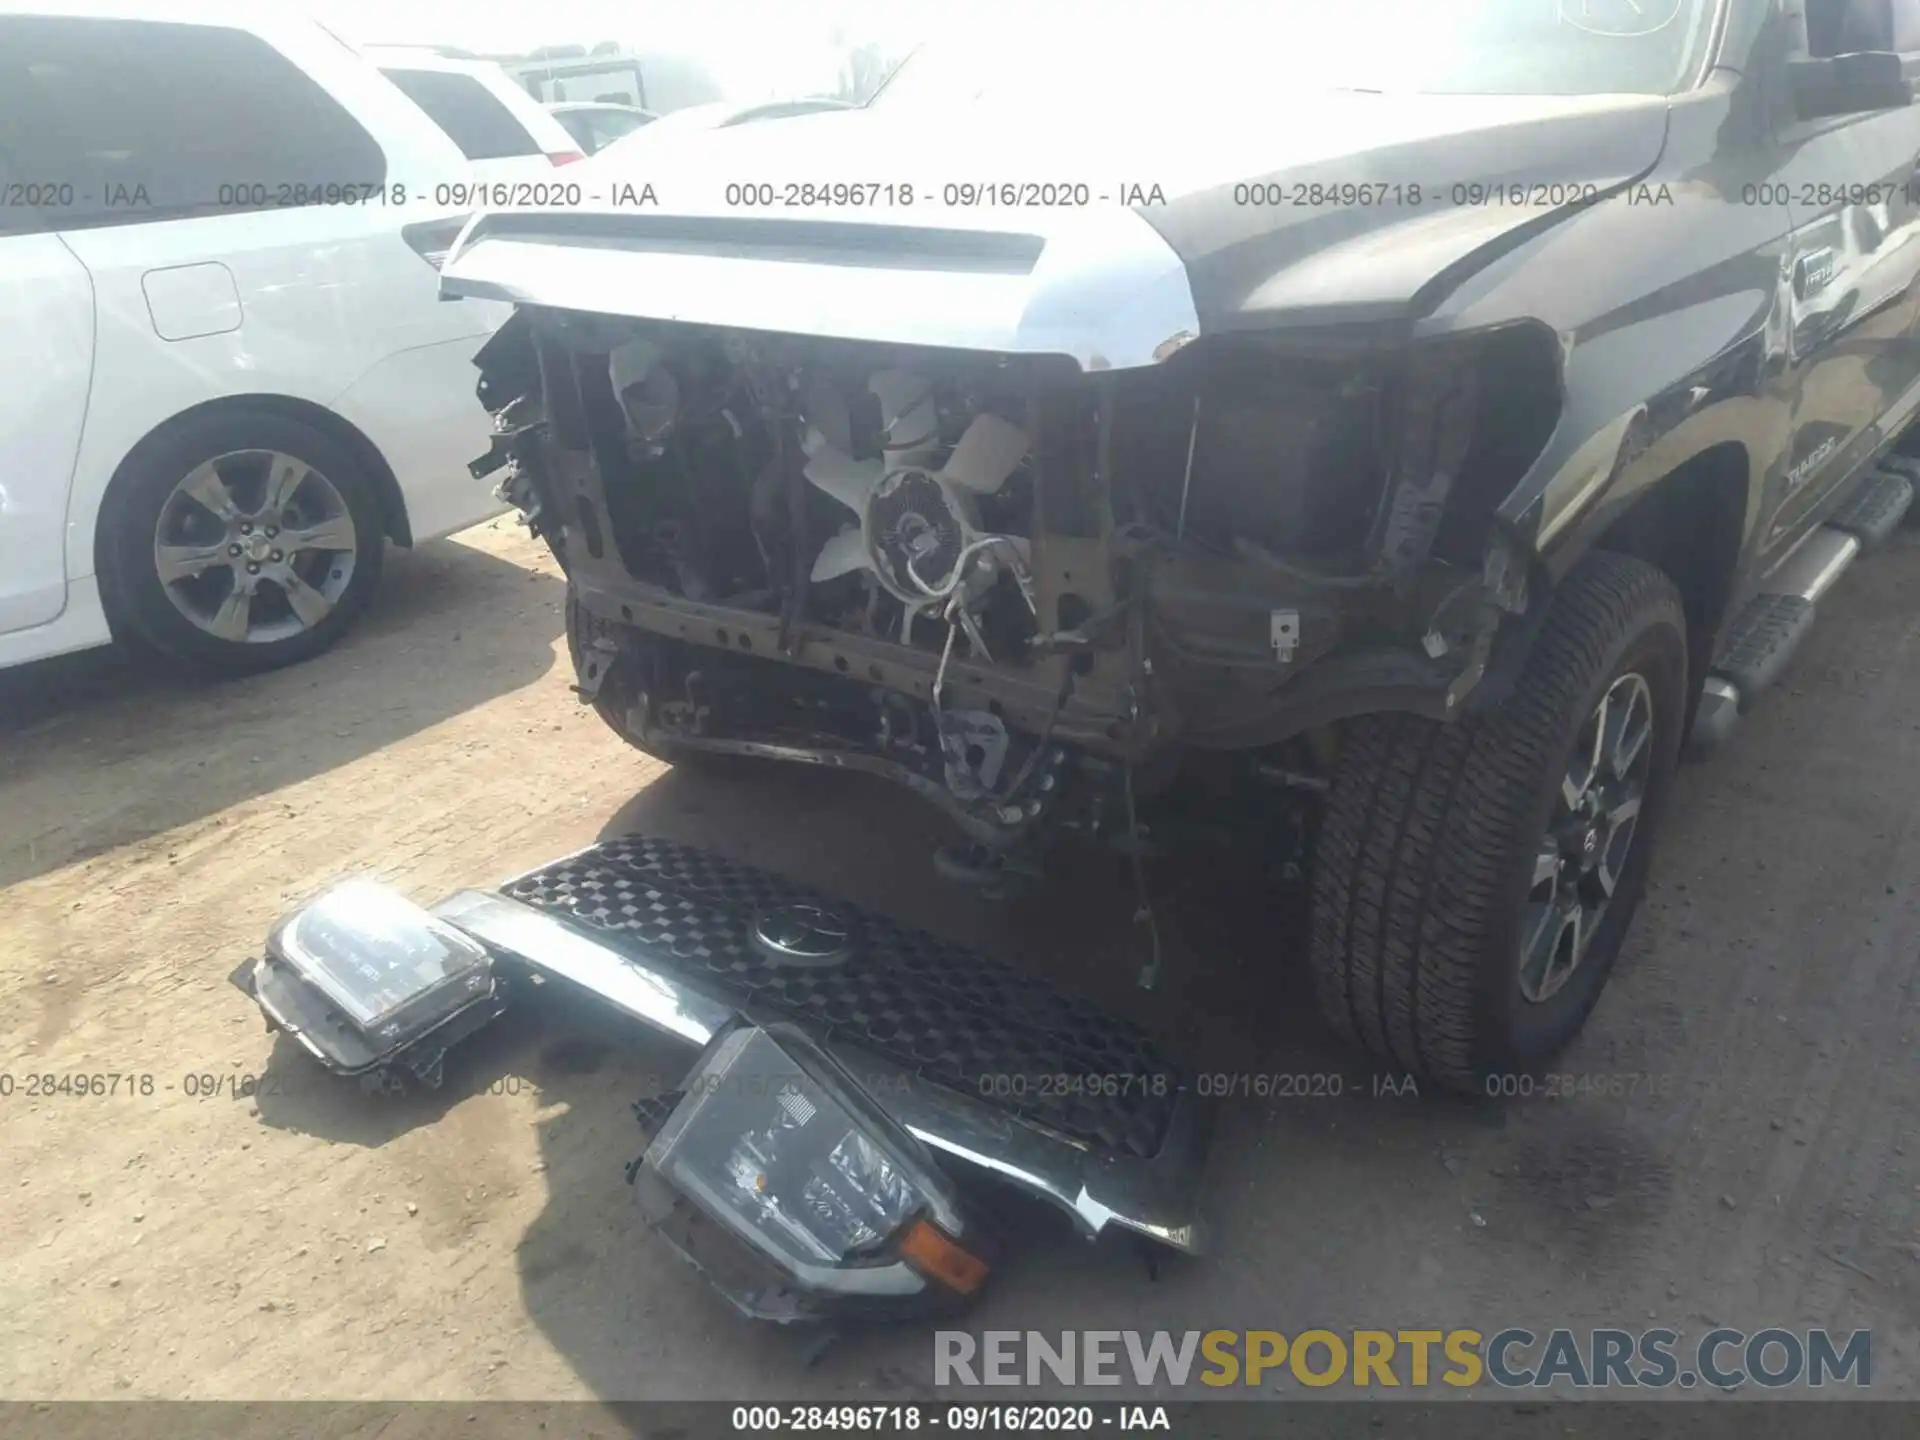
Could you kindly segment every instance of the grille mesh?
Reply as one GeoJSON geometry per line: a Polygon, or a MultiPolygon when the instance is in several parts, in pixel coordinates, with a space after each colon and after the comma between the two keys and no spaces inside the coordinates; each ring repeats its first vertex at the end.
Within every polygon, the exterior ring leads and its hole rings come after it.
{"type": "Polygon", "coordinates": [[[652,837],[628,835],[522,877],[503,888],[512,899],[571,918],[740,1006],[757,1019],[790,1019],[820,1039],[849,1041],[902,1067],[1060,1132],[1147,1159],[1158,1152],[1184,1078],[1156,1050],[1145,1032],[1007,964],[714,854],[652,837]],[[852,922],[852,955],[840,965],[808,968],[773,964],[753,942],[760,915],[793,903],[826,906],[852,922]]]}

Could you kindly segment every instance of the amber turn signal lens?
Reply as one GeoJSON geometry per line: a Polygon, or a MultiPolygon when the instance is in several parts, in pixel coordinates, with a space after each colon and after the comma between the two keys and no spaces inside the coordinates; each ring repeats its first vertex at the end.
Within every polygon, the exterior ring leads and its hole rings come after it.
{"type": "Polygon", "coordinates": [[[899,1242],[901,1254],[920,1271],[961,1295],[972,1295],[985,1280],[988,1268],[985,1262],[966,1251],[929,1221],[919,1218],[906,1229],[899,1242]]]}

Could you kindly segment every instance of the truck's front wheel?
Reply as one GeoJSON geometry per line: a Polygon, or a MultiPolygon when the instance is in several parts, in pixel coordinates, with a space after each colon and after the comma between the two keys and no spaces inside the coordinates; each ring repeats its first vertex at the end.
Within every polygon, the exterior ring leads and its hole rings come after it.
{"type": "Polygon", "coordinates": [[[1504,1074],[1535,1068],[1572,1039],[1598,999],[1645,887],[1654,829],[1676,765],[1687,691],[1686,625],[1679,595],[1664,574],[1636,559],[1598,552],[1563,580],[1512,697],[1495,712],[1447,724],[1404,715],[1366,716],[1345,726],[1315,861],[1311,955],[1320,1007],[1334,1029],[1388,1063],[1450,1088],[1477,1093],[1504,1074]]]}

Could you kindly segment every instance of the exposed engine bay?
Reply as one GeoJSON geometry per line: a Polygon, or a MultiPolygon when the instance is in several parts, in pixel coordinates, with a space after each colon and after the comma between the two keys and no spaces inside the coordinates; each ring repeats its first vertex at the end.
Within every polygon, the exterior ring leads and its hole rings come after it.
{"type": "Polygon", "coordinates": [[[1157,366],[1089,375],[1065,357],[995,355],[768,334],[524,307],[481,353],[481,396],[501,431],[476,474],[512,464],[501,488],[567,569],[580,691],[636,744],[659,751],[729,751],[879,771],[939,803],[977,843],[1005,852],[1049,829],[1133,833],[1133,785],[1154,786],[1193,751],[1265,752],[1351,713],[1390,708],[1447,717],[1486,671],[1502,616],[1526,608],[1526,570],[1491,512],[1552,428],[1554,379],[1531,329],[1492,333],[1425,352],[1405,346],[1310,352],[1264,341],[1192,343],[1157,366]]]}

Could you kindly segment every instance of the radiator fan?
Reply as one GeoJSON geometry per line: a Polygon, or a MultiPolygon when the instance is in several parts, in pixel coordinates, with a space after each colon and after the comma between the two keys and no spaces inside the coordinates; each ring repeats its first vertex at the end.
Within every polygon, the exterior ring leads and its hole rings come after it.
{"type": "Polygon", "coordinates": [[[977,414],[939,468],[937,416],[929,385],[909,372],[882,371],[868,385],[880,402],[884,438],[882,457],[858,461],[845,452],[846,413],[826,398],[815,402],[805,442],[805,478],[850,509],[859,519],[828,540],[817,556],[810,577],[816,583],[865,570],[908,608],[903,630],[910,627],[915,614],[938,603],[965,581],[983,593],[996,568],[1012,557],[1024,572],[1028,546],[1022,537],[1003,537],[968,558],[969,548],[982,538],[976,498],[998,492],[1025,457],[1029,443],[1023,429],[993,414],[977,414]]]}

